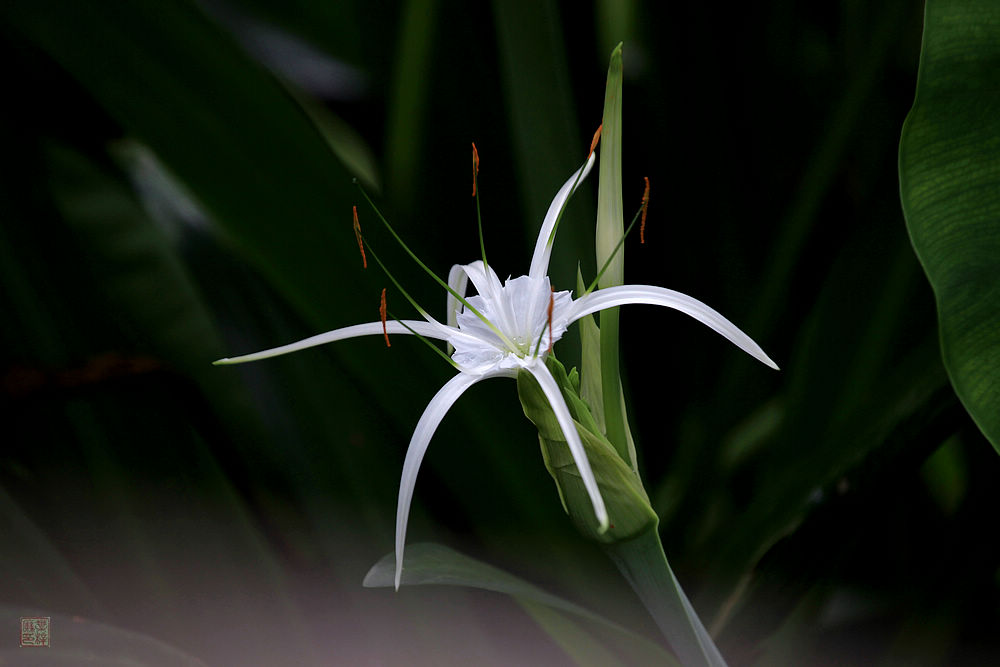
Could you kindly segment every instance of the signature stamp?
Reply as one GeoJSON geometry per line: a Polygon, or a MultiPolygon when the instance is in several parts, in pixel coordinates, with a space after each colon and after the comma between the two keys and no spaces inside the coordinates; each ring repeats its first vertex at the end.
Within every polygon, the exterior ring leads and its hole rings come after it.
{"type": "Polygon", "coordinates": [[[50,631],[51,617],[20,617],[20,647],[50,647],[50,631]]]}

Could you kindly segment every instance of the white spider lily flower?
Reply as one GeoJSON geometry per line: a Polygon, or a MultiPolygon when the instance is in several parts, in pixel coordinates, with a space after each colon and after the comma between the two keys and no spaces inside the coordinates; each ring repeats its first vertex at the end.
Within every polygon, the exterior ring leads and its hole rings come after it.
{"type": "Polygon", "coordinates": [[[446,325],[423,313],[425,320],[374,322],[333,330],[291,344],[248,355],[218,360],[216,364],[231,364],[259,360],[347,338],[387,333],[412,334],[446,341],[459,373],[445,384],[431,400],[415,427],[405,457],[398,496],[395,545],[396,561],[395,586],[398,591],[401,579],[407,522],[418,470],[433,434],[451,406],[470,386],[490,377],[516,378],[519,370],[530,372],[542,389],[561,428],[591,502],[601,532],[607,530],[610,518],[567,404],[544,361],[554,344],[577,319],[604,309],[627,304],[647,304],[671,307],[696,318],[771,368],[778,368],[756,343],[717,312],[691,297],[667,289],[645,285],[627,285],[599,290],[574,300],[570,291],[554,291],[546,274],[557,224],[567,200],[590,171],[596,159],[593,151],[585,164],[568,179],[552,201],[541,227],[528,274],[501,282],[496,273],[482,261],[452,267],[449,275],[446,325]],[[462,301],[470,280],[478,293],[462,301]]]}

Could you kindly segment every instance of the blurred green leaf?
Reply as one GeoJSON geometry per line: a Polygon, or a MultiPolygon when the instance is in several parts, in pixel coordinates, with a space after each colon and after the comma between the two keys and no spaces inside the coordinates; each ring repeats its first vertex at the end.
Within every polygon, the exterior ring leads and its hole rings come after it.
{"type": "Polygon", "coordinates": [[[945,441],[932,456],[928,458],[921,470],[921,474],[932,497],[946,514],[954,514],[964,497],[968,486],[968,475],[966,469],[966,464],[962,456],[961,443],[959,437],[952,437],[945,441]]]}
{"type": "Polygon", "coordinates": [[[171,246],[167,236],[151,222],[124,185],[99,169],[81,155],[62,147],[54,146],[48,150],[54,198],[85,256],[91,260],[104,297],[118,314],[119,322],[130,329],[145,348],[143,352],[153,354],[188,374],[205,382],[208,390],[235,389],[228,382],[220,386],[218,374],[211,373],[203,360],[223,353],[224,347],[198,292],[171,246]]]}
{"type": "MultiPolygon", "coordinates": [[[[469,587],[502,593],[524,601],[568,613],[611,630],[625,640],[637,664],[676,664],[672,656],[665,650],[649,640],[618,624],[563,598],[553,595],[522,579],[442,545],[430,543],[415,543],[407,546],[406,561],[402,579],[403,585],[440,585],[469,587]]],[[[395,554],[389,553],[372,566],[364,580],[364,586],[372,588],[388,588],[394,586],[395,554]]],[[[567,626],[566,631],[576,632],[575,628],[567,626]]],[[[545,625],[549,629],[555,629],[553,625],[545,625]]]]}
{"type": "Polygon", "coordinates": [[[107,2],[29,1],[14,0],[0,8],[5,20],[45,51],[85,86],[122,126],[149,145],[194,194],[237,246],[304,312],[321,321],[344,306],[340,292],[327,286],[346,283],[355,266],[348,204],[354,197],[350,174],[326,147],[324,139],[276,79],[247,57],[239,46],[190,3],[147,4],[112,0],[107,2]]]}
{"type": "Polygon", "coordinates": [[[991,0],[930,0],[926,3],[924,34],[915,100],[904,126],[899,149],[899,170],[901,199],[913,245],[934,290],[938,308],[942,357],[955,391],[983,433],[1000,453],[1000,6],[991,0]]]}
{"type": "MultiPolygon", "coordinates": [[[[370,302],[356,297],[360,267],[348,208],[357,195],[350,174],[329,149],[323,136],[279,81],[248,57],[233,38],[188,2],[153,5],[115,0],[91,3],[62,0],[16,1],[0,5],[0,16],[77,78],[124,128],[148,145],[205,209],[208,217],[317,330],[376,318],[378,293],[373,287],[370,302]]],[[[363,356],[336,346],[331,349],[356,382],[365,387],[389,416],[401,422],[410,416],[392,386],[378,381],[363,356]]],[[[395,365],[394,372],[401,383],[416,382],[432,359],[415,355],[412,363],[395,365]]],[[[207,354],[201,360],[207,365],[215,356],[207,354]]]]}
{"type": "MultiPolygon", "coordinates": [[[[74,609],[91,614],[97,614],[104,611],[96,596],[73,569],[71,564],[46,535],[43,527],[36,525],[6,490],[0,487],[0,529],[5,537],[3,547],[0,551],[0,567],[5,572],[18,575],[8,577],[8,581],[16,586],[4,587],[5,596],[18,597],[26,593],[36,606],[55,599],[71,600],[74,609]]],[[[4,610],[0,607],[0,619],[4,616],[4,610]]]]}
{"type": "Polygon", "coordinates": [[[355,174],[365,186],[376,191],[381,190],[381,181],[374,155],[365,140],[349,125],[344,120],[289,84],[288,88],[290,92],[315,125],[329,147],[349,172],[355,174]]]}
{"type": "MultiPolygon", "coordinates": [[[[557,188],[586,156],[587,142],[599,123],[599,100],[593,100],[593,106],[576,112],[559,7],[553,0],[494,0],[492,4],[503,89],[517,169],[518,182],[525,218],[522,228],[525,236],[524,247],[533,247],[539,225],[557,188]],[[578,124],[581,118],[592,124],[581,133],[578,124]]],[[[592,246],[592,217],[569,205],[560,224],[558,249],[551,258],[549,275],[558,283],[571,284],[576,265],[583,258],[589,258],[592,246]]],[[[587,189],[581,188],[574,198],[586,198],[587,189]]]]}
{"type": "MultiPolygon", "coordinates": [[[[185,582],[173,567],[191,556],[179,552],[171,535],[170,516],[149,520],[163,496],[133,481],[150,465],[163,477],[182,475],[201,490],[197,501],[164,493],[175,506],[192,503],[191,514],[175,520],[190,534],[199,534],[196,555],[229,565],[225,573],[213,573],[211,585],[219,595],[227,597],[252,588],[265,599],[272,598],[282,615],[287,615],[283,632],[298,633],[306,652],[309,641],[293,626],[298,614],[292,602],[278,560],[253,519],[253,506],[244,495],[248,478],[260,485],[267,465],[247,463],[226,471],[198,432],[179,425],[175,434],[151,425],[148,409],[164,420],[186,400],[155,401],[156,395],[137,391],[142,408],[125,409],[110,402],[108,393],[99,393],[92,400],[69,402],[64,411],[75,437],[74,457],[80,456],[80,473],[89,477],[90,491],[77,499],[72,515],[80,523],[103,521],[106,539],[127,563],[118,564],[119,574],[145,595],[156,599],[161,608],[178,612],[185,606],[185,582]],[[143,448],[134,447],[132,434],[142,434],[143,448]]],[[[241,454],[249,459],[260,452],[255,432],[259,425],[235,379],[214,372],[201,360],[223,349],[207,309],[166,235],[149,220],[124,184],[81,155],[58,145],[47,149],[53,196],[97,287],[87,300],[92,311],[110,312],[129,340],[127,354],[145,354],[155,367],[185,389],[208,396],[211,407],[233,424],[231,433],[213,433],[220,441],[230,437],[244,442],[241,454]],[[197,384],[181,385],[188,376],[197,384]]],[[[122,344],[111,339],[92,343],[98,349],[122,344]]],[[[255,610],[243,617],[245,622],[260,622],[255,610]]],[[[210,433],[213,425],[197,424],[210,433]]]]}
{"type": "Polygon", "coordinates": [[[564,614],[548,606],[523,599],[518,599],[519,604],[574,661],[580,667],[624,667],[625,663],[619,660],[611,651],[606,648],[589,632],[564,614]]]}
{"type": "MultiPolygon", "coordinates": [[[[706,497],[716,504],[713,521],[699,526],[699,549],[712,554],[719,569],[711,582],[727,597],[740,579],[783,536],[793,531],[847,471],[899,455],[900,438],[913,438],[910,447],[937,445],[916,440],[926,422],[940,413],[945,380],[942,367],[936,363],[930,331],[913,341],[903,313],[915,311],[918,269],[901,235],[888,230],[859,229],[841,252],[802,329],[794,355],[786,366],[787,383],[779,414],[765,418],[764,444],[753,444],[760,455],[751,454],[729,480],[750,474],[754,492],[750,499],[728,505],[720,499],[730,495],[719,491],[706,497]],[[878,256],[882,264],[867,259],[878,256]]],[[[745,432],[735,432],[734,438],[752,436],[745,432]]]]}
{"type": "Polygon", "coordinates": [[[614,49],[616,44],[623,43],[630,45],[635,34],[636,19],[640,12],[638,0],[596,0],[595,5],[595,14],[598,39],[599,54],[601,58],[614,49]]]}
{"type": "Polygon", "coordinates": [[[415,204],[417,179],[416,175],[421,168],[420,153],[427,148],[422,144],[426,134],[423,125],[427,122],[429,89],[427,83],[431,76],[431,56],[435,42],[434,38],[439,0],[407,0],[403,11],[395,57],[395,65],[387,125],[386,148],[387,182],[395,200],[404,211],[415,204]]]}

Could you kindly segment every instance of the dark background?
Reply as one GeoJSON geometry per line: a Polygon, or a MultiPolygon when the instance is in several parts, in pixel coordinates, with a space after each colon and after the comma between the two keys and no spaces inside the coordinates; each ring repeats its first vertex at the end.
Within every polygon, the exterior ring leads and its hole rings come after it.
{"type": "MultiPolygon", "coordinates": [[[[896,154],[900,127],[912,101],[920,44],[921,2],[750,3],[726,8],[655,2],[231,2],[223,4],[13,1],[0,10],[6,100],[0,109],[0,535],[0,655],[17,663],[16,616],[52,615],[54,648],[31,659],[183,661],[167,645],[212,664],[563,664],[559,641],[507,597],[460,588],[362,589],[366,570],[392,548],[397,480],[411,429],[451,369],[417,340],[354,340],[240,368],[212,367],[211,360],[284,343],[323,330],[375,319],[384,274],[360,267],[349,211],[357,203],[367,237],[409,292],[433,314],[443,313],[445,295],[393,243],[350,182],[355,171],[329,150],[317,125],[371,160],[367,188],[410,246],[438,275],[479,255],[469,171],[470,141],[479,148],[481,201],[488,257],[501,275],[525,273],[538,226],[552,195],[583,158],[601,117],[608,55],[624,40],[623,181],[627,215],[638,208],[644,175],[653,183],[645,244],[626,242],[626,281],[677,288],[712,305],[758,341],[783,370],[771,372],[682,314],[646,307],[622,309],[623,373],[642,467],[671,563],[730,664],[982,664],[998,654],[1000,551],[994,536],[1000,461],[957,402],[940,363],[933,297],[910,246],[899,205],[896,154]],[[163,189],[166,172],[187,194],[163,189]]],[[[418,481],[408,540],[442,542],[524,577],[655,639],[656,629],[598,548],[575,537],[509,381],[478,385],[459,401],[436,435],[418,481]]],[[[596,172],[561,224],[550,275],[558,288],[572,288],[577,262],[592,277],[596,172]]],[[[578,342],[573,332],[559,346],[560,359],[575,365],[578,342]]],[[[413,314],[390,286],[390,309],[402,318],[413,314]]]]}

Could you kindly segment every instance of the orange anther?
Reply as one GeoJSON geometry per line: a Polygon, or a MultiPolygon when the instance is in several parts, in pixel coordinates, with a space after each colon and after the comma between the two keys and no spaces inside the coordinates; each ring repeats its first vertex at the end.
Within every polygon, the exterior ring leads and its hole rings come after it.
{"type": "Polygon", "coordinates": [[[547,314],[548,318],[549,338],[549,343],[547,353],[551,353],[553,345],[553,327],[552,323],[554,303],[554,288],[550,286],[550,300],[548,306],[548,310],[547,314]]]}
{"type": "Polygon", "coordinates": [[[381,294],[379,311],[382,324],[384,337],[387,347],[392,347],[387,332],[387,314],[386,293],[386,289],[383,287],[381,294]]]}
{"type": "Polygon", "coordinates": [[[640,225],[640,243],[644,245],[644,233],[649,200],[650,184],[648,177],[644,177],[645,184],[644,193],[642,197],[642,209],[640,225]]]}
{"type": "Polygon", "coordinates": [[[593,137],[588,154],[588,159],[595,149],[597,145],[600,138],[603,126],[603,122],[597,129],[593,137]]]}
{"type": "Polygon", "coordinates": [[[357,212],[357,207],[353,205],[353,226],[359,248],[363,261],[363,268],[367,269],[367,262],[360,226],[359,220],[357,212]]]}
{"type": "Polygon", "coordinates": [[[477,177],[479,166],[479,158],[477,149],[475,143],[472,141],[472,150],[473,172],[473,179],[472,196],[475,197],[477,190],[477,177]]]}

